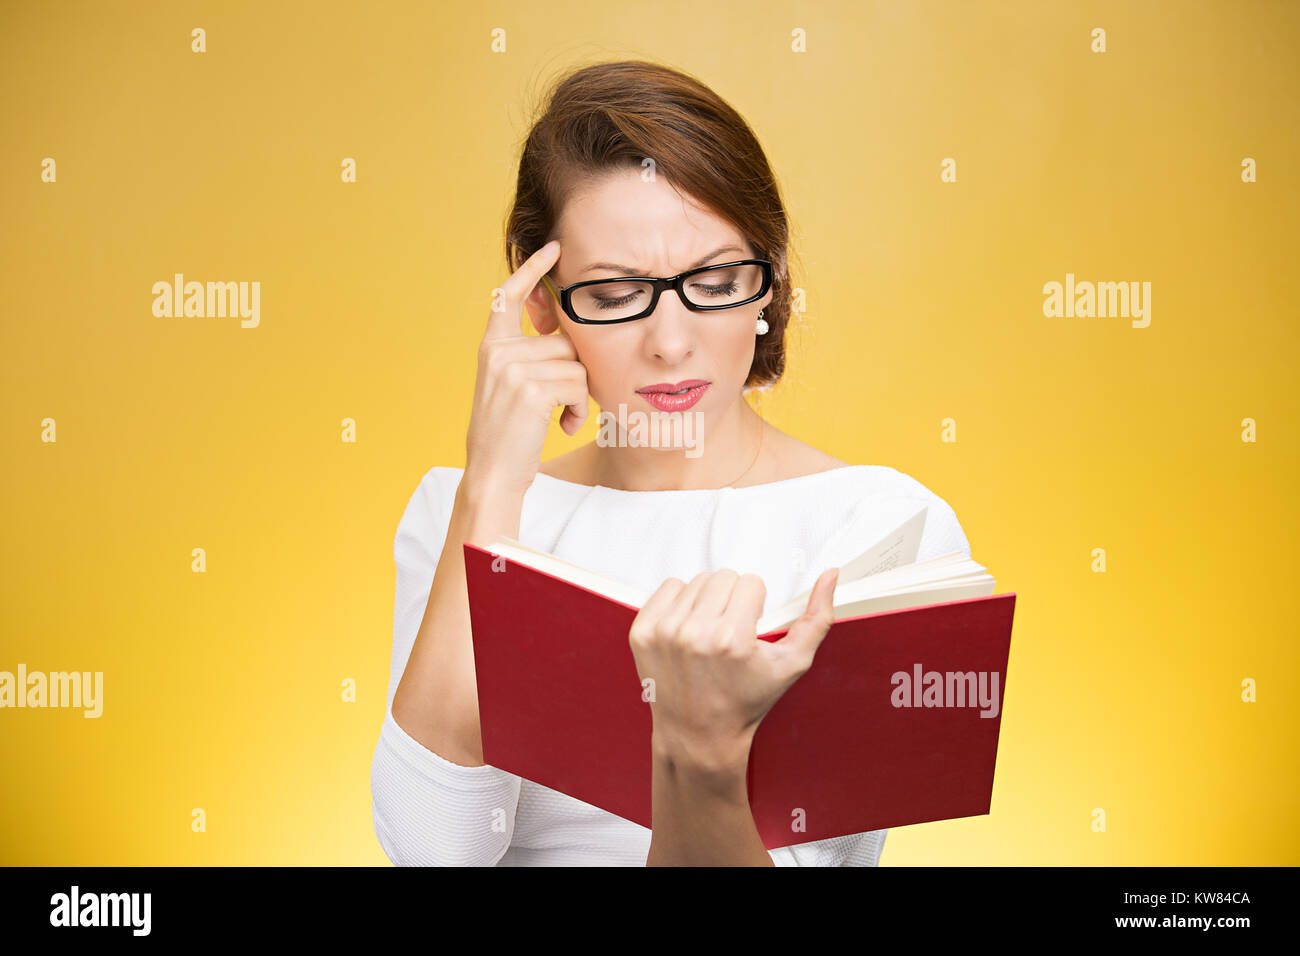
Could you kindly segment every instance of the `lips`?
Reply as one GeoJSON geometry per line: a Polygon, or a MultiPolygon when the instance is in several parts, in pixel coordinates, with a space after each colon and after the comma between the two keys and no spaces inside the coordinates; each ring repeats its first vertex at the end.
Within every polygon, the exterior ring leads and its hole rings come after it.
{"type": "Polygon", "coordinates": [[[644,387],[636,390],[641,394],[654,393],[666,393],[679,392],[684,390],[701,386],[707,386],[709,382],[702,380],[685,380],[678,383],[660,383],[644,387]]]}
{"type": "Polygon", "coordinates": [[[683,411],[696,404],[712,384],[704,380],[685,380],[678,383],[659,383],[636,390],[652,406],[662,411],[683,411]]]}

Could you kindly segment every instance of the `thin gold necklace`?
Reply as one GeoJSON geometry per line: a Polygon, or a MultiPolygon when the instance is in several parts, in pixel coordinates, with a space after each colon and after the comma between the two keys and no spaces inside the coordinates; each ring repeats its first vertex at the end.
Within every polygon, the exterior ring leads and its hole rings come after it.
{"type": "Polygon", "coordinates": [[[760,441],[754,457],[747,468],[735,479],[723,487],[729,487],[733,486],[751,470],[758,459],[762,447],[765,422],[760,418],[760,441]]]}

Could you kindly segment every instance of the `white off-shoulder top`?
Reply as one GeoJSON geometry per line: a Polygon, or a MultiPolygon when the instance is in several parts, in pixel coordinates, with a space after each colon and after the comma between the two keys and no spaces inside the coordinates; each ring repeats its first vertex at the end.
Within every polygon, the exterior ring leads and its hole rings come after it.
{"type": "MultiPolygon", "coordinates": [[[[915,512],[918,501],[929,505],[917,560],[970,548],[951,506],[915,479],[888,466],[857,465],[749,487],[693,490],[629,491],[582,485],[539,474],[524,497],[519,541],[651,593],[669,576],[687,581],[700,572],[728,568],[760,575],[766,586],[765,614],[810,588],[822,571],[848,562],[915,512]]],[[[651,838],[649,829],[490,765],[467,767],[451,763],[417,743],[393,719],[391,705],[423,616],[463,469],[435,466],[424,475],[400,519],[394,542],[396,577],[393,644],[386,712],[372,762],[373,823],[386,856],[399,865],[645,865],[651,838]],[[506,808],[506,832],[491,826],[495,808],[506,808]]],[[[878,866],[888,830],[879,830],[768,851],[778,866],[878,866]]]]}

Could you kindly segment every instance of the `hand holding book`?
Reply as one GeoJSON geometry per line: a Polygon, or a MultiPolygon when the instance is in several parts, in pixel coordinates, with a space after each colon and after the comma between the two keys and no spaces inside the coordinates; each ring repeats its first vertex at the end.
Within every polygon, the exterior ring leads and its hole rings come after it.
{"type": "Polygon", "coordinates": [[[779,642],[758,640],[757,627],[767,591],[760,577],[726,569],[698,575],[688,583],[669,577],[641,608],[629,629],[629,641],[642,687],[651,709],[656,752],[707,771],[726,772],[735,769],[743,778],[751,740],[761,720],[791,685],[807,671],[834,618],[831,597],[837,575],[834,569],[823,574],[810,594],[806,611],[779,642]]]}

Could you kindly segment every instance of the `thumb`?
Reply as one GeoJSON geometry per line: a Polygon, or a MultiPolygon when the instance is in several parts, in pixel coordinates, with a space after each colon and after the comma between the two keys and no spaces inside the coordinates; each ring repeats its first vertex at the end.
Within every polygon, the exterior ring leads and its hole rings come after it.
{"type": "Polygon", "coordinates": [[[805,612],[790,627],[787,635],[781,643],[789,642],[810,653],[814,653],[828,632],[834,618],[833,603],[833,595],[838,579],[838,568],[832,568],[822,573],[811,592],[805,612]]]}

